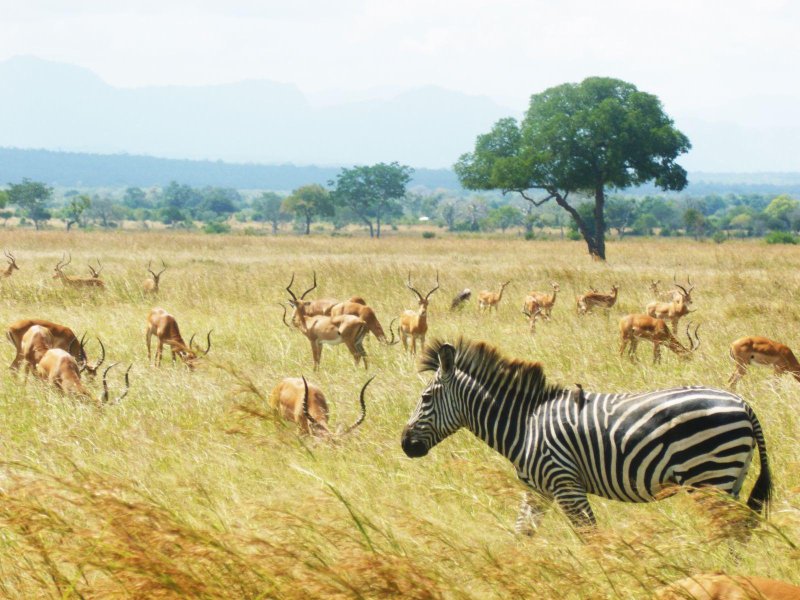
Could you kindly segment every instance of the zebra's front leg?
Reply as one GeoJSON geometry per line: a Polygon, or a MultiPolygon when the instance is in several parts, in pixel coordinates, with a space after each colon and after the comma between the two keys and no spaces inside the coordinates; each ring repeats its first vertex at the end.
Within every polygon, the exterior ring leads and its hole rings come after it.
{"type": "Polygon", "coordinates": [[[593,530],[596,526],[596,520],[590,505],[584,489],[580,488],[562,489],[555,494],[555,501],[560,506],[567,516],[575,529],[580,533],[593,530]]]}
{"type": "Polygon", "coordinates": [[[548,498],[533,492],[527,491],[523,493],[519,511],[515,524],[515,533],[522,535],[531,536],[535,534],[544,515],[550,507],[552,502],[552,498],[548,498]]]}

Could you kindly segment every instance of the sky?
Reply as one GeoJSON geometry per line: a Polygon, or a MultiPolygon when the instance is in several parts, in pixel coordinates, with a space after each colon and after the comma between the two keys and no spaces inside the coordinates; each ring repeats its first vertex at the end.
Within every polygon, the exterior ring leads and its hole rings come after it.
{"type": "MultiPolygon", "coordinates": [[[[618,77],[658,96],[679,125],[724,129],[727,125],[781,138],[787,127],[799,131],[800,77],[796,76],[800,62],[800,2],[785,0],[660,0],[565,0],[415,0],[395,1],[241,0],[142,0],[124,3],[111,0],[0,0],[0,61],[21,54],[85,66],[114,86],[203,85],[261,78],[296,85],[318,103],[385,95],[397,90],[430,85],[488,97],[521,114],[530,95],[554,85],[594,75],[618,77]]],[[[774,169],[800,168],[800,154],[774,169]]]]}

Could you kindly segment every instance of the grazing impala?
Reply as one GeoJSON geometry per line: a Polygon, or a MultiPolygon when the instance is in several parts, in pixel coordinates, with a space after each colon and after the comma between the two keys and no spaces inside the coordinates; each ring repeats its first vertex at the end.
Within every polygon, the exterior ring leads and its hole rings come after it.
{"type": "Polygon", "coordinates": [[[663,319],[640,314],[632,314],[624,317],[619,321],[620,337],[620,348],[619,353],[622,357],[627,345],[631,344],[628,350],[629,357],[633,362],[636,352],[638,341],[642,339],[647,340],[653,343],[653,363],[661,362],[660,348],[663,344],[681,358],[689,358],[699,346],[699,339],[697,335],[698,325],[694,331],[695,340],[692,340],[688,324],[686,331],[690,346],[686,347],[675,337],[663,319]]]}
{"type": "Polygon", "coordinates": [[[611,292],[608,294],[601,293],[592,287],[590,292],[577,297],[577,310],[579,315],[586,314],[595,308],[610,309],[616,303],[618,296],[618,285],[611,285],[611,292]]]}
{"type": "Polygon", "coordinates": [[[416,354],[417,339],[420,339],[420,348],[424,347],[427,330],[427,312],[430,296],[439,289],[439,279],[437,270],[436,277],[437,285],[424,296],[412,286],[409,271],[408,280],[406,285],[417,297],[419,306],[417,311],[411,310],[407,310],[402,313],[400,320],[400,326],[399,330],[402,343],[405,350],[409,350],[408,340],[409,336],[411,340],[411,353],[416,354]]]}
{"type": "Polygon", "coordinates": [[[551,316],[551,312],[556,300],[560,288],[559,284],[555,282],[551,282],[552,292],[551,294],[535,291],[530,291],[525,299],[525,308],[527,312],[532,313],[536,309],[532,308],[534,304],[541,308],[541,314],[546,320],[550,320],[551,316]]]}
{"type": "Polygon", "coordinates": [[[478,305],[480,310],[484,310],[494,308],[496,312],[498,305],[502,298],[504,290],[510,283],[510,281],[506,281],[505,283],[501,283],[499,293],[493,292],[486,290],[480,292],[478,296],[478,305]]]}
{"type": "Polygon", "coordinates": [[[101,272],[103,268],[101,263],[99,259],[95,259],[98,265],[97,271],[90,263],[87,263],[90,273],[92,278],[99,279],[101,272]]]}
{"type": "Polygon", "coordinates": [[[6,331],[6,336],[10,343],[15,346],[16,354],[10,366],[11,370],[17,370],[25,358],[22,349],[22,341],[27,331],[34,326],[40,326],[47,329],[51,336],[52,342],[51,347],[65,350],[72,354],[77,360],[85,362],[86,358],[83,346],[70,328],[56,323],[39,319],[23,319],[10,324],[6,331]]]}
{"type": "Polygon", "coordinates": [[[147,270],[153,278],[145,279],[142,285],[143,292],[147,294],[157,294],[159,290],[160,277],[167,268],[162,258],[162,270],[157,273],[154,272],[151,268],[152,261],[148,261],[147,270]]]}
{"type": "MultiPolygon", "coordinates": [[[[329,410],[326,398],[320,388],[303,378],[285,378],[272,390],[269,401],[272,409],[279,411],[283,418],[296,423],[302,433],[327,437],[333,435],[328,426],[329,410]]],[[[365,390],[374,377],[373,375],[362,387],[359,398],[361,409],[360,415],[356,422],[347,428],[339,428],[335,435],[345,435],[351,432],[363,422],[366,413],[365,396],[365,390]]]]}
{"type": "Polygon", "coordinates": [[[730,355],[735,363],[735,368],[729,379],[728,383],[731,388],[735,388],[738,381],[745,375],[748,365],[752,363],[767,366],[772,366],[776,375],[781,375],[789,372],[796,380],[800,381],[800,364],[788,346],[764,337],[750,336],[735,340],[730,347],[730,355]]]}
{"type": "MultiPolygon", "coordinates": [[[[305,307],[303,303],[295,300],[289,300],[289,304],[293,307],[292,324],[307,337],[311,346],[315,372],[319,367],[323,346],[344,344],[353,357],[356,365],[363,359],[364,367],[368,368],[367,356],[363,346],[363,341],[369,330],[366,322],[354,315],[343,315],[333,316],[323,315],[307,316],[304,311],[305,307]]],[[[286,326],[290,327],[286,320],[286,307],[282,304],[283,312],[283,321],[286,326]]]]}
{"type": "Polygon", "coordinates": [[[0,274],[3,278],[7,278],[12,275],[14,270],[19,270],[19,268],[13,255],[13,254],[5,250],[4,253],[7,259],[8,263],[8,267],[0,274]]]}
{"type": "Polygon", "coordinates": [[[659,302],[655,301],[648,304],[645,309],[646,313],[652,317],[667,319],[671,321],[673,331],[676,330],[680,318],[687,315],[692,312],[689,308],[692,302],[691,295],[692,285],[688,290],[684,287],[676,283],[677,291],[671,302],[659,302]]]}
{"type": "Polygon", "coordinates": [[[536,321],[541,314],[542,316],[542,308],[538,306],[535,302],[528,303],[526,298],[526,304],[522,311],[524,315],[528,318],[529,322],[529,331],[531,335],[535,334],[535,325],[536,321]]]}
{"type": "Polygon", "coordinates": [[[105,285],[103,280],[93,277],[68,276],[63,273],[63,268],[71,263],[71,253],[69,259],[64,262],[65,257],[63,254],[61,259],[57,264],[54,269],[53,279],[60,279],[65,287],[84,288],[98,288],[103,289],[105,285]]]}
{"type": "Polygon", "coordinates": [[[45,354],[53,347],[53,336],[47,328],[39,325],[32,325],[25,333],[21,342],[21,351],[26,362],[25,369],[25,379],[28,375],[37,365],[45,354]]]}
{"type": "Polygon", "coordinates": [[[207,337],[207,347],[203,352],[193,346],[194,335],[191,336],[188,346],[183,339],[176,319],[163,308],[153,308],[147,316],[145,334],[149,361],[151,357],[151,337],[156,336],[158,341],[155,356],[155,366],[160,366],[162,358],[163,345],[168,345],[171,350],[173,365],[176,361],[176,356],[180,358],[192,370],[199,359],[208,354],[211,344],[211,334],[213,330],[209,330],[207,337]]]}
{"type": "MultiPolygon", "coordinates": [[[[37,365],[36,370],[38,375],[67,394],[73,394],[90,401],[95,401],[93,395],[84,385],[80,377],[82,369],[73,356],[66,351],[58,348],[52,348],[46,352],[37,365]]],[[[107,377],[108,371],[119,363],[114,363],[105,369],[102,380],[103,392],[97,402],[102,405],[108,402],[108,392],[107,377]]],[[[114,402],[120,402],[127,394],[129,389],[129,374],[132,364],[125,373],[125,390],[114,402]]]]}
{"type": "Polygon", "coordinates": [[[781,581],[754,576],[733,576],[720,573],[705,573],[687,577],[658,590],[655,596],[656,600],[800,600],[800,587],[781,581]]]}

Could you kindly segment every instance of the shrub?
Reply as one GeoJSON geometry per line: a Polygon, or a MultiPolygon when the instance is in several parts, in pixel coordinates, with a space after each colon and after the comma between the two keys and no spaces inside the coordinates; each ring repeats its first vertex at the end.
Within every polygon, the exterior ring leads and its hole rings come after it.
{"type": "Polygon", "coordinates": [[[581,234],[577,231],[573,230],[569,230],[567,237],[570,240],[574,241],[578,241],[582,239],[582,238],[581,234]]]}
{"type": "Polygon", "coordinates": [[[788,232],[774,231],[766,235],[766,243],[771,244],[798,244],[798,238],[794,235],[788,232]]]}
{"type": "Polygon", "coordinates": [[[726,241],[727,237],[722,231],[717,231],[713,234],[712,239],[715,243],[720,244],[726,241]]]}
{"type": "Polygon", "coordinates": [[[422,237],[426,239],[430,239],[435,238],[436,235],[435,232],[429,231],[425,231],[423,232],[422,233],[422,237]]]}
{"type": "Polygon", "coordinates": [[[524,239],[527,240],[533,240],[535,239],[535,235],[533,231],[526,231],[524,235],[524,239]]]}
{"type": "Polygon", "coordinates": [[[231,226],[224,222],[216,222],[209,222],[203,227],[203,231],[208,234],[218,234],[229,233],[231,230],[231,226]]]}

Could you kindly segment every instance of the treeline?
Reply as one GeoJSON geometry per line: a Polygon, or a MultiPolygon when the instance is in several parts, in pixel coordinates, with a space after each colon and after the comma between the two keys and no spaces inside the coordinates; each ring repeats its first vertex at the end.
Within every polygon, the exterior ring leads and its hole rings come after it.
{"type": "MultiPolygon", "coordinates": [[[[289,194],[270,192],[244,192],[231,188],[209,186],[195,187],[173,181],[162,188],[145,189],[137,187],[105,191],[66,190],[56,197],[53,189],[39,181],[23,180],[0,191],[0,218],[7,222],[17,216],[22,227],[117,228],[124,222],[157,223],[176,229],[200,228],[209,233],[226,233],[237,227],[252,227],[251,231],[275,234],[285,230],[308,235],[316,225],[339,231],[356,223],[374,236],[380,236],[384,227],[421,226],[427,231],[438,229],[453,232],[498,232],[540,239],[555,237],[581,239],[573,219],[553,203],[537,207],[516,197],[491,194],[457,196],[446,193],[420,193],[406,190],[412,169],[394,163],[344,169],[327,187],[316,184],[302,185],[289,194]]],[[[642,198],[611,194],[604,208],[609,237],[687,235],[695,238],[758,237],[768,235],[770,240],[794,242],[800,229],[800,201],[790,195],[750,194],[693,196],[653,195],[642,198]]],[[[576,208],[588,225],[593,227],[593,202],[588,198],[576,208]]]]}

